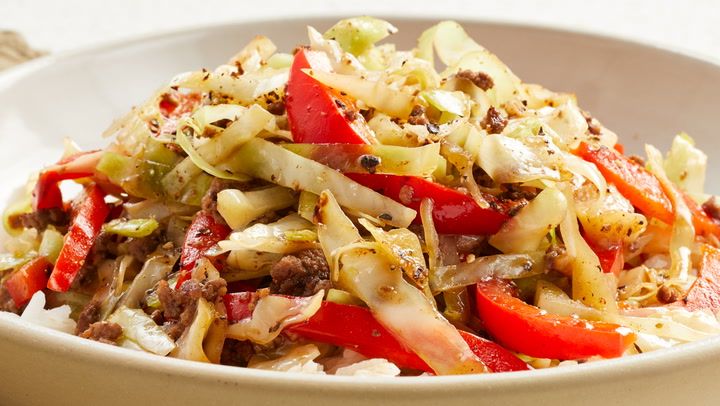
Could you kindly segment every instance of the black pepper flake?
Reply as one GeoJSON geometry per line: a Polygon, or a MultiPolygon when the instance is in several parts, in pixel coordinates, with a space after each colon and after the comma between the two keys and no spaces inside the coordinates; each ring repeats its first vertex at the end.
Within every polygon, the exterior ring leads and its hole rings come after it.
{"type": "Polygon", "coordinates": [[[430,122],[426,124],[426,127],[429,133],[434,134],[438,134],[439,132],[439,127],[437,124],[430,122]]]}
{"type": "Polygon", "coordinates": [[[374,174],[378,165],[380,165],[381,161],[380,157],[373,155],[368,154],[360,156],[360,163],[362,167],[370,173],[374,174]]]}
{"type": "Polygon", "coordinates": [[[267,111],[274,115],[281,115],[285,113],[285,105],[284,101],[281,100],[279,101],[272,102],[267,105],[267,111]]]}
{"type": "Polygon", "coordinates": [[[386,221],[392,221],[393,218],[392,215],[391,215],[387,213],[381,213],[379,216],[380,219],[386,221]]]}

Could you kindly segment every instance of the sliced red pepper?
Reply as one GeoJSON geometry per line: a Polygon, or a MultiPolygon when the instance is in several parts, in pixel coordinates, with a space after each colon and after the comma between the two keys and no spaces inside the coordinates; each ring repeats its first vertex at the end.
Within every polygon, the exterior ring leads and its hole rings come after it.
{"type": "Polygon", "coordinates": [[[603,272],[608,273],[614,273],[617,277],[624,268],[624,256],[622,246],[618,245],[614,245],[607,248],[596,246],[589,244],[591,248],[599,258],[603,272]]]}
{"type": "Polygon", "coordinates": [[[581,143],[576,153],[585,160],[595,164],[607,181],[613,183],[621,194],[626,198],[645,215],[656,218],[671,225],[674,220],[672,204],[666,195],[659,180],[642,166],[612,149],[603,146],[597,147],[591,146],[586,143],[581,143]]]}
{"type": "Polygon", "coordinates": [[[79,204],[74,218],[67,233],[64,238],[64,243],[47,285],[49,289],[60,292],[64,292],[68,290],[71,284],[82,267],[110,211],[110,207],[104,202],[105,194],[95,183],[85,187],[84,196],[79,197],[79,204]]]}
{"type": "Polygon", "coordinates": [[[61,192],[58,183],[64,180],[77,179],[92,176],[103,152],[98,150],[77,153],[61,160],[57,163],[44,169],[40,174],[33,195],[33,206],[35,210],[63,207],[63,202],[61,192]]]}
{"type": "MultiPolygon", "coordinates": [[[[332,344],[351,349],[369,358],[385,358],[401,367],[430,372],[434,371],[418,356],[404,346],[386,329],[375,319],[369,309],[363,307],[324,301],[318,311],[309,320],[286,327],[286,331],[307,339],[332,344]]],[[[469,345],[473,352],[494,372],[505,372],[529,369],[527,364],[497,344],[461,330],[461,335],[469,345]]],[[[252,301],[252,293],[244,292],[235,294],[229,294],[224,297],[229,322],[235,322],[251,316],[249,305],[252,301]]]]}
{"type": "Polygon", "coordinates": [[[191,278],[191,275],[197,261],[204,256],[208,250],[219,242],[223,240],[230,234],[231,230],[224,222],[218,220],[210,211],[202,210],[196,214],[186,234],[181,254],[180,265],[180,274],[176,286],[177,290],[181,287],[183,283],[191,278]]]}
{"type": "Polygon", "coordinates": [[[252,313],[251,305],[255,298],[255,292],[247,291],[242,291],[244,292],[229,293],[223,296],[223,301],[226,308],[227,319],[231,322],[236,322],[251,317],[252,313]]]}
{"type": "Polygon", "coordinates": [[[712,235],[720,237],[720,224],[715,220],[709,216],[707,214],[699,204],[686,193],[680,190],[681,194],[692,215],[693,223],[696,233],[702,235],[712,235]]]}
{"type": "Polygon", "coordinates": [[[36,292],[41,290],[46,286],[48,279],[47,270],[51,265],[45,257],[41,256],[31,260],[23,265],[16,271],[4,282],[4,286],[10,295],[18,309],[27,303],[36,292]]]}
{"type": "MultiPolygon", "coordinates": [[[[433,202],[433,218],[437,231],[442,234],[486,235],[495,234],[509,218],[507,206],[490,195],[486,196],[490,204],[490,208],[484,209],[479,206],[472,197],[450,188],[418,177],[375,174],[345,174],[357,182],[409,207],[418,211],[422,200],[429,197],[433,202]]],[[[421,223],[419,213],[413,222],[421,223]]]]}
{"type": "Polygon", "coordinates": [[[624,268],[624,256],[622,244],[620,242],[607,244],[604,245],[590,239],[583,233],[583,237],[595,254],[598,256],[603,272],[608,273],[612,273],[617,276],[624,268]]]}
{"type": "Polygon", "coordinates": [[[621,326],[616,324],[581,320],[576,318],[549,314],[534,306],[528,304],[514,296],[514,290],[510,282],[495,279],[476,284],[475,294],[477,310],[489,334],[496,339],[498,343],[512,350],[535,357],[566,360],[579,359],[586,359],[593,356],[601,356],[607,358],[620,357],[635,340],[634,334],[623,332],[621,326]]]}
{"type": "Polygon", "coordinates": [[[716,313],[720,308],[720,250],[708,245],[703,245],[701,264],[698,271],[698,277],[688,291],[685,301],[686,307],[690,310],[697,310],[706,309],[716,313]]]}
{"type": "Polygon", "coordinates": [[[624,155],[625,151],[625,149],[624,145],[620,143],[616,143],[613,147],[616,151],[622,155],[624,155]]]}
{"type": "Polygon", "coordinates": [[[179,91],[172,91],[162,95],[158,104],[159,109],[162,115],[167,118],[179,117],[190,112],[194,111],[201,101],[201,94],[197,93],[183,93],[179,91]]]}
{"type": "Polygon", "coordinates": [[[358,144],[377,143],[363,116],[359,112],[354,101],[349,97],[335,90],[324,85],[302,70],[307,69],[315,69],[330,72],[332,68],[326,53],[302,49],[295,55],[289,76],[285,103],[291,132],[296,143],[343,143],[358,144]]]}
{"type": "MultiPolygon", "coordinates": [[[[607,147],[594,147],[582,142],[576,153],[587,161],[595,164],[606,179],[617,187],[618,191],[645,215],[656,218],[668,224],[672,224],[674,220],[674,210],[671,202],[658,179],[638,163],[607,147]]],[[[698,204],[684,192],[680,191],[692,214],[694,226],[697,234],[711,234],[720,237],[720,225],[706,214],[698,204]]]]}

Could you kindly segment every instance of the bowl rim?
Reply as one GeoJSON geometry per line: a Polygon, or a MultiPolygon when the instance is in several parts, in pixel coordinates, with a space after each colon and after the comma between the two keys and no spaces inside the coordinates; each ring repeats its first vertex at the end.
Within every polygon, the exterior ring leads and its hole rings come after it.
{"type": "MultiPolygon", "coordinates": [[[[400,377],[401,378],[341,376],[269,371],[188,361],[129,350],[85,339],[28,322],[10,313],[0,312],[0,338],[24,345],[35,345],[47,351],[57,347],[78,360],[95,363],[100,358],[123,367],[174,375],[192,376],[213,381],[236,382],[240,380],[249,385],[272,386],[279,389],[302,385],[306,388],[328,390],[327,383],[332,382],[331,391],[363,391],[368,389],[386,391],[409,390],[416,392],[449,392],[461,387],[473,389],[515,390],[519,384],[525,388],[542,388],[562,382],[568,384],[596,383],[612,379],[621,370],[626,378],[643,376],[649,370],[661,369],[667,365],[689,368],[701,360],[720,356],[720,335],[666,349],[621,358],[595,361],[574,366],[494,374],[472,375],[400,377]]],[[[285,21],[299,23],[305,20],[336,20],[348,17],[335,12],[325,12],[270,18],[250,18],[218,23],[209,23],[145,34],[139,34],[47,55],[0,72],[0,93],[18,80],[59,63],[78,57],[86,57],[120,48],[126,48],[186,35],[200,34],[205,31],[222,31],[239,25],[285,21]]],[[[514,29],[527,29],[574,36],[613,44],[644,48],[708,65],[715,69],[720,69],[720,60],[707,55],[627,37],[580,28],[559,27],[540,23],[527,23],[510,20],[461,17],[451,13],[432,14],[414,11],[403,15],[381,14],[377,17],[393,21],[434,23],[449,18],[463,24],[477,24],[514,29]]]]}

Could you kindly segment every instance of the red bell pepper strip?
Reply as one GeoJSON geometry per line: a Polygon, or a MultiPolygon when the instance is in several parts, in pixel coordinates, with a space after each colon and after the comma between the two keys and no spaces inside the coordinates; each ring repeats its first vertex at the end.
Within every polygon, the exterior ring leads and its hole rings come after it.
{"type": "Polygon", "coordinates": [[[672,204],[666,195],[658,179],[638,163],[633,161],[614,150],[603,146],[597,147],[591,146],[586,143],[581,143],[576,153],[585,160],[595,164],[606,180],[614,184],[620,193],[644,214],[672,225],[674,219],[672,204]]]}
{"type": "MultiPolygon", "coordinates": [[[[385,358],[401,367],[430,372],[434,372],[421,358],[401,344],[396,338],[375,319],[369,309],[363,307],[324,301],[318,311],[309,320],[286,327],[286,331],[310,340],[333,344],[354,350],[369,358],[385,358]]],[[[529,369],[527,364],[497,344],[461,330],[461,335],[469,345],[473,352],[494,372],[505,372],[529,369]]],[[[249,307],[253,299],[253,293],[244,292],[225,295],[224,299],[229,322],[235,322],[251,316],[252,312],[249,307]]]]}
{"type": "Polygon", "coordinates": [[[186,234],[181,254],[180,265],[180,274],[175,288],[179,290],[183,283],[191,278],[191,275],[197,261],[204,256],[208,250],[219,242],[225,239],[231,232],[230,228],[222,221],[218,221],[210,211],[202,210],[196,214],[186,234]]]}
{"type": "Polygon", "coordinates": [[[363,116],[359,113],[354,101],[347,96],[324,85],[302,70],[307,69],[315,69],[325,71],[333,71],[326,53],[301,49],[295,56],[290,72],[287,87],[287,93],[285,103],[291,132],[296,143],[342,143],[359,144],[376,143],[374,135],[368,126],[363,116]]]}
{"type": "Polygon", "coordinates": [[[513,294],[513,287],[509,282],[493,279],[476,285],[475,293],[477,310],[489,334],[505,347],[515,351],[535,357],[566,360],[571,359],[585,359],[595,355],[607,358],[618,357],[636,340],[634,334],[624,332],[618,324],[587,321],[570,317],[549,314],[534,306],[527,304],[513,294]]]}
{"type": "Polygon", "coordinates": [[[252,313],[251,306],[255,299],[256,293],[253,291],[244,291],[242,292],[230,293],[223,295],[223,300],[226,310],[227,318],[229,322],[236,322],[251,317],[252,313]]]}
{"type": "Polygon", "coordinates": [[[176,118],[191,112],[200,104],[202,97],[200,93],[182,93],[178,91],[172,91],[162,95],[158,104],[158,107],[162,115],[167,118],[176,118]]]}
{"type": "Polygon", "coordinates": [[[703,245],[701,264],[698,271],[698,277],[688,291],[685,301],[686,307],[690,310],[697,310],[706,309],[716,313],[720,308],[720,250],[708,245],[703,245]]]}
{"type": "Polygon", "coordinates": [[[75,154],[61,160],[57,163],[44,169],[40,174],[33,195],[33,206],[34,210],[62,207],[63,203],[61,192],[58,183],[64,180],[77,179],[85,177],[93,176],[96,167],[103,153],[102,151],[87,151],[75,154]]]}
{"type": "Polygon", "coordinates": [[[82,267],[110,211],[110,207],[104,202],[105,194],[95,183],[85,187],[85,195],[80,197],[78,208],[68,231],[64,238],[64,243],[47,285],[49,289],[60,292],[66,292],[82,267]]]}
{"type": "Polygon", "coordinates": [[[591,248],[599,258],[603,272],[608,273],[614,273],[617,277],[624,268],[624,256],[622,246],[618,245],[614,245],[607,248],[596,246],[589,244],[591,248]]]}
{"type": "Polygon", "coordinates": [[[46,286],[48,279],[47,270],[51,265],[44,256],[40,256],[31,260],[23,265],[16,271],[4,282],[4,286],[10,295],[18,309],[29,301],[36,292],[41,290],[46,286]]]}
{"type": "MultiPolygon", "coordinates": [[[[442,234],[487,235],[496,233],[510,217],[504,204],[498,201],[491,195],[486,196],[490,204],[489,208],[485,209],[480,207],[473,198],[456,190],[447,187],[418,177],[375,174],[345,174],[351,179],[413,209],[419,211],[421,201],[425,198],[433,200],[433,218],[437,231],[442,234]]],[[[419,213],[413,222],[421,223],[419,213]]]]}
{"type": "Polygon", "coordinates": [[[598,256],[603,272],[608,273],[612,273],[617,276],[624,268],[624,256],[622,244],[621,242],[606,244],[601,244],[590,239],[583,233],[583,237],[595,254],[598,256]]]}
{"type": "MultiPolygon", "coordinates": [[[[575,153],[587,161],[595,164],[606,179],[617,187],[618,191],[645,215],[656,218],[668,224],[672,224],[674,220],[674,210],[671,202],[658,179],[641,165],[620,154],[616,151],[606,147],[594,147],[582,142],[575,153]]],[[[699,205],[683,192],[680,192],[691,211],[693,218],[693,223],[697,234],[710,234],[720,237],[720,225],[706,214],[699,205]]]]}
{"type": "Polygon", "coordinates": [[[705,235],[713,235],[720,238],[720,224],[715,220],[709,216],[707,214],[699,204],[692,199],[689,195],[682,191],[680,191],[684,201],[692,214],[693,224],[695,228],[696,234],[705,235]]]}

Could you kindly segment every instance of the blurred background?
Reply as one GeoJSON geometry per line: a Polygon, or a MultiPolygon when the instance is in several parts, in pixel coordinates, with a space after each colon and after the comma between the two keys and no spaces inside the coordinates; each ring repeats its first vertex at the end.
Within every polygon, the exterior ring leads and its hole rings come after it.
{"type": "Polygon", "coordinates": [[[624,0],[585,1],[563,0],[506,0],[500,1],[474,0],[416,0],[412,1],[372,0],[311,0],[238,1],[228,0],[122,0],[113,1],[75,0],[0,0],[0,31],[13,31],[21,34],[32,49],[24,51],[14,37],[6,33],[0,36],[0,44],[6,48],[0,53],[19,60],[37,55],[33,49],[53,53],[149,33],[168,31],[185,27],[291,15],[298,16],[314,14],[378,15],[399,14],[463,18],[477,18],[555,26],[623,37],[711,57],[720,56],[720,0],[624,0]]]}

